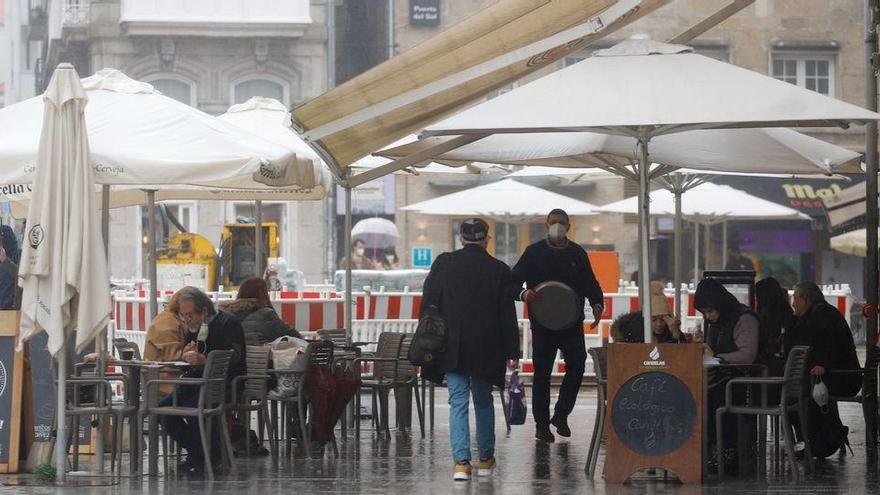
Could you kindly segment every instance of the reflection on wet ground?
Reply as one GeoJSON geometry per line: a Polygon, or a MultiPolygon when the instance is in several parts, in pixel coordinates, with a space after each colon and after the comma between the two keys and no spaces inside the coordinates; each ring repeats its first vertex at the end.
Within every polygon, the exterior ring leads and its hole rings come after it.
{"type": "MultiPolygon", "coordinates": [[[[269,457],[237,459],[238,473],[219,477],[212,483],[191,475],[161,475],[155,478],[123,478],[120,483],[104,478],[76,478],[76,493],[245,494],[278,493],[441,494],[567,494],[571,493],[624,494],[711,494],[734,493],[738,495],[776,493],[880,493],[880,478],[877,465],[866,464],[864,430],[860,405],[841,405],[844,422],[851,428],[850,439],[855,455],[841,459],[836,456],[817,463],[817,474],[796,484],[789,475],[774,474],[736,478],[720,483],[711,478],[701,487],[679,485],[673,478],[664,482],[662,472],[652,475],[641,473],[626,485],[606,485],[600,475],[604,459],[600,457],[596,480],[588,480],[584,468],[596,406],[595,389],[584,389],[570,421],[574,436],[570,439],[559,439],[553,444],[541,444],[534,441],[534,426],[530,421],[506,434],[498,400],[497,441],[498,468],[492,478],[462,483],[451,481],[451,454],[448,436],[448,408],[445,402],[445,390],[437,390],[436,428],[423,439],[419,435],[417,423],[413,432],[392,431],[391,440],[379,440],[371,430],[363,431],[358,444],[351,435],[340,446],[340,458],[307,459],[301,456],[288,457],[283,454],[277,463],[269,457]]],[[[1,493],[69,493],[71,488],[35,487],[31,476],[0,476],[1,493]]]]}

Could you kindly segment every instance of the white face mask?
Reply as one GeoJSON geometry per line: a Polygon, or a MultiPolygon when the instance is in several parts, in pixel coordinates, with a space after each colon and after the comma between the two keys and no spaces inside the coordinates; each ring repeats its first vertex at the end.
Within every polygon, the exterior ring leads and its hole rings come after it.
{"type": "Polygon", "coordinates": [[[356,256],[360,256],[359,257],[364,255],[365,249],[363,248],[356,248],[354,252],[356,256]]]}
{"type": "Polygon", "coordinates": [[[557,223],[550,226],[548,230],[550,240],[557,241],[557,242],[563,240],[566,236],[566,228],[563,224],[557,223]]]}
{"type": "Polygon", "coordinates": [[[385,258],[388,263],[393,263],[394,261],[394,256],[392,255],[386,255],[386,257],[385,258]]]}
{"type": "Polygon", "coordinates": [[[208,327],[209,329],[207,322],[203,322],[200,327],[198,333],[197,340],[200,342],[205,342],[208,336],[208,327]]]}

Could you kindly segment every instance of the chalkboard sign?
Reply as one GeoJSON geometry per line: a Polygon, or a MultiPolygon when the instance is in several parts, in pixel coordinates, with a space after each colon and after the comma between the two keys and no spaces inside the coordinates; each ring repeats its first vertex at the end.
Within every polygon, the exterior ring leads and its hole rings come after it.
{"type": "Polygon", "coordinates": [[[18,331],[19,311],[0,311],[0,473],[13,473],[18,471],[21,414],[21,390],[23,367],[22,352],[15,352],[18,331]]]}
{"type": "MultiPolygon", "coordinates": [[[[32,409],[34,413],[34,442],[47,442],[52,440],[52,433],[55,417],[56,396],[55,375],[55,368],[47,347],[48,343],[48,337],[45,331],[29,339],[30,365],[32,392],[32,409]]],[[[77,437],[78,445],[89,445],[91,441],[90,423],[81,420],[77,437]]],[[[68,363],[81,362],[81,357],[76,355],[73,351],[75,343],[75,335],[72,334],[68,340],[68,363]]]]}
{"type": "Polygon", "coordinates": [[[646,456],[658,456],[668,454],[682,447],[691,435],[696,425],[696,404],[693,396],[683,382],[671,374],[659,372],[648,372],[630,378],[616,393],[612,407],[613,428],[623,444],[632,450],[646,456]]]}
{"type": "Polygon", "coordinates": [[[608,345],[608,444],[605,467],[605,480],[610,483],[622,483],[637,471],[650,468],[666,469],[685,483],[702,483],[702,346],[698,344],[629,344],[618,343],[608,345]]]}

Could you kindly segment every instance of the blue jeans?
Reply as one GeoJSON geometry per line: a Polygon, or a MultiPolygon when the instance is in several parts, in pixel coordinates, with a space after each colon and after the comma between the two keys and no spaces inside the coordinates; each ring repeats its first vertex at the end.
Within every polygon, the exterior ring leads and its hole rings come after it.
{"type": "Polygon", "coordinates": [[[469,417],[469,394],[473,395],[476,423],[478,450],[481,459],[486,459],[494,456],[495,442],[494,424],[495,420],[491,385],[479,379],[448,371],[447,376],[450,411],[450,436],[453,458],[456,463],[462,463],[471,461],[469,417]]]}

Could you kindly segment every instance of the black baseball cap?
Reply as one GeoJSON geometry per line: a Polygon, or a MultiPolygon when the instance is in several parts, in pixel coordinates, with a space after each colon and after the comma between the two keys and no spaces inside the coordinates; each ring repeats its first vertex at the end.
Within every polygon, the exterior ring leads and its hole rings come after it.
{"type": "Polygon", "coordinates": [[[465,240],[475,242],[481,241],[487,238],[489,230],[488,224],[483,220],[479,218],[470,218],[463,221],[460,227],[460,235],[465,240]]]}

